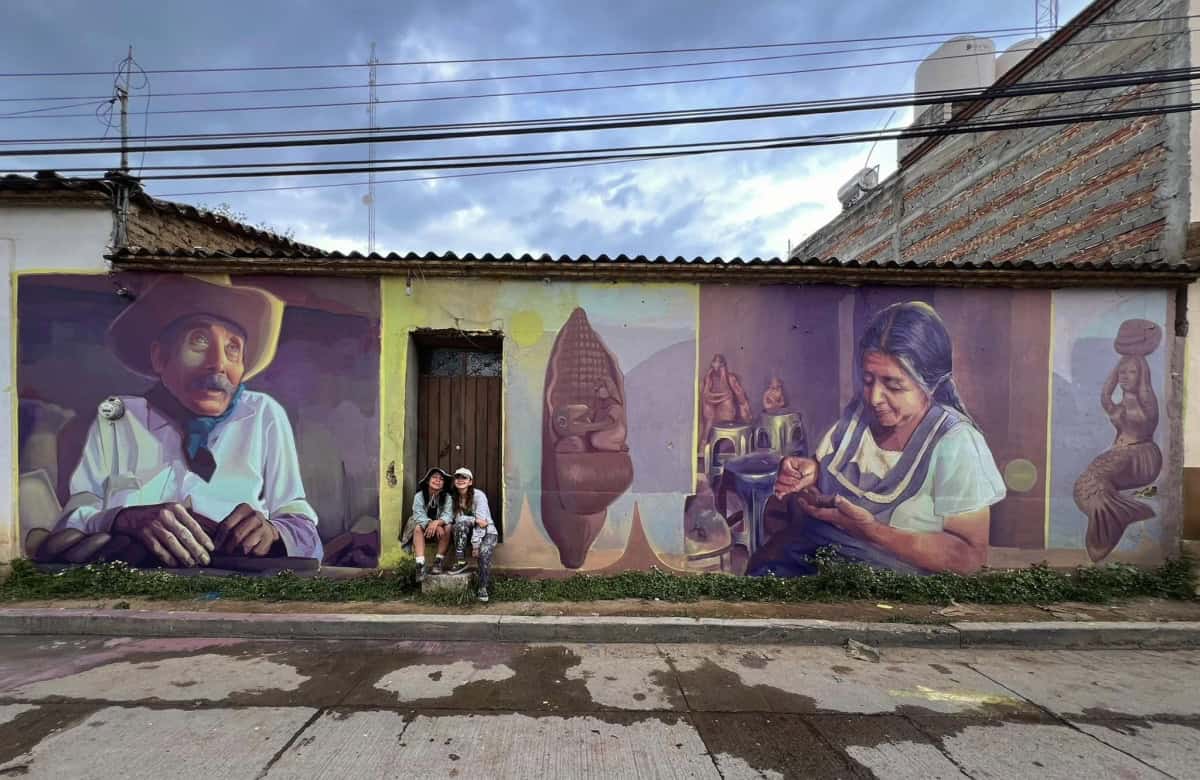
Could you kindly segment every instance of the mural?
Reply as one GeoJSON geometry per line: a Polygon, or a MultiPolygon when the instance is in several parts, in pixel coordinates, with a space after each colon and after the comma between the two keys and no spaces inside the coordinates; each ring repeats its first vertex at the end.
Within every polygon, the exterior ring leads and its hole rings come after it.
{"type": "MultiPolygon", "coordinates": [[[[754,574],[795,575],[813,573],[811,558],[819,547],[835,546],[849,559],[908,573],[978,570],[986,561],[990,527],[990,507],[1004,499],[1006,489],[985,439],[968,412],[955,383],[952,342],[941,318],[930,304],[914,301],[892,304],[873,315],[855,350],[862,391],[848,402],[836,423],[824,434],[812,456],[763,457],[751,456],[727,462],[725,468],[739,482],[770,469],[774,497],[786,502],[787,525],[752,552],[748,572],[754,574]]],[[[755,542],[763,538],[761,510],[757,505],[750,519],[755,542]]]]}
{"type": "Polygon", "coordinates": [[[984,567],[1161,561],[1178,537],[1180,489],[1165,458],[1170,426],[1158,424],[1174,403],[1165,327],[1174,317],[1167,291],[1048,290],[574,283],[453,279],[137,276],[121,280],[134,298],[118,296],[108,276],[35,274],[18,277],[19,508],[26,553],[46,563],[119,559],[138,564],[205,565],[242,570],[375,565],[382,545],[398,544],[416,487],[416,453],[446,470],[487,466],[500,482],[489,490],[497,520],[496,568],[528,576],[613,573],[633,569],[794,576],[810,574],[815,550],[832,546],[851,559],[900,572],[972,572],[984,567]],[[491,385],[454,403],[420,375],[421,350],[486,339],[491,385]],[[421,419],[450,444],[422,447],[421,419]],[[456,436],[485,464],[457,462],[456,436]]]}
{"type": "Polygon", "coordinates": [[[546,369],[542,461],[541,523],[558,550],[563,567],[579,568],[604,525],[608,508],[633,482],[633,466],[626,439],[627,429],[624,380],[617,360],[590,325],[583,309],[576,307],[555,340],[546,369]]]}
{"type": "Polygon", "coordinates": [[[1159,419],[1159,405],[1153,387],[1150,367],[1146,357],[1157,349],[1162,340],[1162,329],[1149,320],[1133,319],[1122,323],[1114,341],[1114,349],[1120,358],[1113,367],[1101,391],[1100,404],[1117,433],[1112,447],[1095,458],[1075,483],[1074,496],[1078,508],[1089,516],[1085,546],[1093,562],[1103,559],[1116,547],[1125,531],[1131,524],[1149,519],[1156,513],[1148,504],[1122,495],[1120,491],[1146,487],[1157,478],[1162,466],[1162,453],[1153,438],[1159,419]],[[1120,400],[1114,401],[1113,395],[1119,386],[1121,393],[1120,400]]]}
{"type": "MultiPolygon", "coordinates": [[[[815,550],[832,545],[850,559],[902,572],[972,571],[1040,562],[1069,566],[1104,559],[1148,563],[1164,558],[1173,537],[1163,524],[1176,493],[1154,486],[1163,467],[1156,389],[1167,372],[1160,336],[1170,317],[1166,293],[926,288],[557,284],[490,282],[488,295],[470,294],[470,280],[424,280],[411,287],[384,279],[386,348],[397,362],[384,372],[405,372],[409,335],[428,328],[503,333],[503,540],[496,552],[497,566],[529,577],[649,569],[787,576],[808,575],[815,550]]],[[[402,422],[411,403],[395,384],[388,407],[407,442],[421,435],[402,422]]]]}
{"type": "Polygon", "coordinates": [[[1169,293],[1149,290],[1132,295],[1122,291],[1061,291],[1055,294],[1055,343],[1053,351],[1053,386],[1054,469],[1048,535],[1051,548],[1084,548],[1089,560],[1149,563],[1160,559],[1179,537],[1179,485],[1168,478],[1174,472],[1164,461],[1170,427],[1158,423],[1172,403],[1169,383],[1170,341],[1163,338],[1167,323],[1172,322],[1169,293]]]}
{"type": "Polygon", "coordinates": [[[362,442],[377,441],[378,299],[376,283],[261,279],[172,275],[126,279],[133,301],[118,296],[109,278],[92,276],[22,276],[18,285],[18,358],[21,521],[26,554],[43,562],[125,561],[133,565],[206,566],[247,571],[314,568],[320,563],[373,567],[378,557],[377,446],[363,452],[362,442]]]}

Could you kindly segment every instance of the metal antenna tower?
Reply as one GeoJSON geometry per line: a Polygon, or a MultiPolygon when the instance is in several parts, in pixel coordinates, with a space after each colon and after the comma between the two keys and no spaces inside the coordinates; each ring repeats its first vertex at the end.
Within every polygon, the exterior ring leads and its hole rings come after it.
{"type": "MultiPolygon", "coordinates": [[[[368,145],[368,193],[363,199],[368,208],[368,253],[374,252],[376,239],[375,216],[375,173],[373,168],[375,157],[375,146],[373,140],[368,145]]],[[[376,45],[373,41],[371,45],[371,55],[369,61],[369,99],[367,109],[369,119],[370,137],[373,138],[377,127],[377,71],[378,59],[376,55],[376,45]]]]}
{"type": "Polygon", "coordinates": [[[1058,28],[1058,0],[1035,0],[1035,37],[1052,35],[1058,28]]]}

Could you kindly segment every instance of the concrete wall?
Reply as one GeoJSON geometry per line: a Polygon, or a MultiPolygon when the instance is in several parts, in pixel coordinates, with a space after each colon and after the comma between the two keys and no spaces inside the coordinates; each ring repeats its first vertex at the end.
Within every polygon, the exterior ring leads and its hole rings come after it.
{"type": "MultiPolygon", "coordinates": [[[[1185,502],[1184,521],[1184,538],[1189,539],[1200,539],[1200,332],[1193,326],[1187,340],[1185,390],[1184,429],[1184,454],[1183,473],[1185,502]]],[[[1192,122],[1190,128],[1189,163],[1190,223],[1200,222],[1200,154],[1200,122],[1192,122]]],[[[1192,18],[1189,22],[1190,67],[1200,67],[1200,18],[1192,18]]],[[[1186,302],[1190,320],[1200,309],[1200,281],[1188,287],[1186,302]]],[[[1200,0],[1189,0],[1189,15],[1200,17],[1200,0]]]]}
{"type": "MultiPolygon", "coordinates": [[[[0,292],[0,305],[5,321],[5,331],[9,336],[0,347],[0,368],[6,377],[15,377],[14,349],[16,341],[14,288],[16,275],[26,271],[44,271],[102,273],[106,266],[103,258],[111,232],[111,215],[107,208],[21,207],[0,210],[0,265],[9,281],[0,292]]],[[[9,379],[3,386],[3,408],[8,411],[0,416],[0,442],[0,473],[15,475],[17,400],[13,379],[9,379]]],[[[0,480],[0,557],[7,560],[18,553],[15,479],[0,480]]]]}

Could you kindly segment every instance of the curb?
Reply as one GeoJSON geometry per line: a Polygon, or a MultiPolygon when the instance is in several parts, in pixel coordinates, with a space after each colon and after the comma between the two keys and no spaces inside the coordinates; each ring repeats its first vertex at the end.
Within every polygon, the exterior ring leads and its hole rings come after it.
{"type": "Polygon", "coordinates": [[[169,637],[225,637],[255,639],[375,639],[397,641],[575,642],[594,643],[743,643],[839,646],[851,639],[871,645],[886,647],[1074,649],[1133,648],[1200,648],[1200,622],[1101,622],[957,623],[938,625],[811,620],[731,619],[672,617],[615,617],[472,615],[288,614],[114,611],[110,610],[0,609],[0,635],[39,635],[169,637]]]}

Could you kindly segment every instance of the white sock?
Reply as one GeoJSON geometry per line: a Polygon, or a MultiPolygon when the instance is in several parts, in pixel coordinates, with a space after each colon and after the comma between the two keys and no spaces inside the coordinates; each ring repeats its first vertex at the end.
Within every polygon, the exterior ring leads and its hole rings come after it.
{"type": "Polygon", "coordinates": [[[417,565],[422,565],[426,562],[424,556],[417,556],[415,559],[417,565]]]}
{"type": "Polygon", "coordinates": [[[436,556],[436,560],[442,560],[444,559],[444,555],[440,554],[437,554],[436,556]]]}

